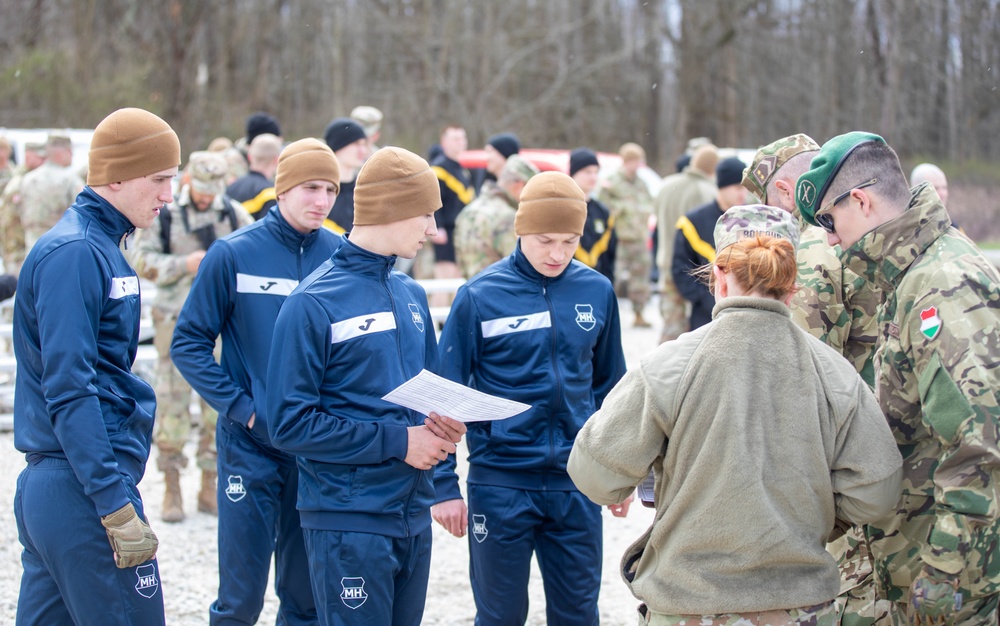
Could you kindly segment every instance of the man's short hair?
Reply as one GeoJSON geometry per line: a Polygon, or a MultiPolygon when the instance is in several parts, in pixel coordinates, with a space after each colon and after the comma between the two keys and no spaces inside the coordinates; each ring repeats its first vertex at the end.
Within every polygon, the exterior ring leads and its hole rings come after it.
{"type": "Polygon", "coordinates": [[[824,198],[820,198],[820,207],[827,201],[873,178],[879,180],[870,190],[895,205],[906,207],[910,199],[909,186],[897,154],[891,147],[881,142],[871,141],[862,144],[852,151],[832,182],[824,198]]]}
{"type": "Polygon", "coordinates": [[[442,137],[451,129],[454,129],[464,131],[464,127],[460,124],[454,123],[449,123],[444,125],[441,129],[439,136],[442,137]]]}
{"type": "Polygon", "coordinates": [[[808,170],[812,159],[818,153],[818,149],[799,153],[788,159],[769,180],[766,189],[768,202],[774,205],[774,200],[778,195],[779,191],[774,183],[780,180],[784,180],[790,182],[792,186],[794,195],[794,188],[797,180],[800,175],[808,170]]]}
{"type": "Polygon", "coordinates": [[[254,138],[249,147],[248,154],[248,159],[255,163],[267,163],[272,161],[280,155],[282,148],[281,140],[276,136],[270,133],[264,133],[254,138]]]}
{"type": "Polygon", "coordinates": [[[914,187],[928,180],[930,176],[937,175],[945,179],[946,176],[941,168],[931,163],[921,163],[914,167],[910,175],[909,186],[914,187]]]}

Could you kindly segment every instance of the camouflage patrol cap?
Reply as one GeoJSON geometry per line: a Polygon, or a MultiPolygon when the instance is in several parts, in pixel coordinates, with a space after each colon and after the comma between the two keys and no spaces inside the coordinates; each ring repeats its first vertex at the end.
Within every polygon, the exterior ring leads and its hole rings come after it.
{"type": "Polygon", "coordinates": [[[379,131],[383,120],[383,112],[376,107],[365,105],[354,107],[350,114],[350,118],[363,127],[367,136],[370,136],[379,131]]]}
{"type": "Polygon", "coordinates": [[[781,209],[760,204],[735,206],[727,210],[718,220],[714,232],[717,253],[742,239],[759,235],[765,235],[785,239],[791,242],[794,249],[798,246],[800,231],[791,213],[781,209]]]}
{"type": "Polygon", "coordinates": [[[225,191],[228,166],[225,156],[218,152],[197,151],[190,154],[185,173],[189,176],[191,188],[198,193],[215,195],[219,195],[225,191]]]}
{"type": "Polygon", "coordinates": [[[514,154],[507,158],[501,176],[509,176],[514,179],[519,181],[526,182],[541,171],[536,166],[518,154],[514,154]]]}
{"type": "Polygon", "coordinates": [[[45,155],[45,143],[37,141],[30,141],[25,143],[25,151],[30,151],[43,156],[45,155]]]}
{"type": "Polygon", "coordinates": [[[796,184],[795,202],[803,218],[811,225],[816,225],[815,214],[820,207],[823,199],[841,168],[853,151],[861,145],[871,142],[886,143],[881,136],[869,132],[854,131],[834,137],[824,144],[817,155],[812,160],[809,169],[800,176],[796,184]]]}
{"type": "Polygon", "coordinates": [[[48,135],[45,145],[49,148],[72,148],[72,142],[70,137],[66,135],[55,133],[48,135]]]}
{"type": "Polygon", "coordinates": [[[765,202],[767,194],[767,185],[782,166],[795,156],[804,152],[819,151],[820,147],[812,138],[807,135],[799,133],[794,135],[782,138],[758,149],[750,165],[744,171],[741,185],[755,195],[760,201],[765,202]]]}

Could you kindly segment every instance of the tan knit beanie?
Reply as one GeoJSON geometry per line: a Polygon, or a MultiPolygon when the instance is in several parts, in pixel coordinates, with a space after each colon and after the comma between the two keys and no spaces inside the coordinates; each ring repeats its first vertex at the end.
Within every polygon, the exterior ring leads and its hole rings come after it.
{"type": "Polygon", "coordinates": [[[354,225],[374,225],[391,223],[434,212],[442,206],[439,183],[436,176],[424,159],[408,150],[396,147],[383,147],[374,153],[363,165],[357,177],[354,195],[354,225]]]}
{"type": "Polygon", "coordinates": [[[179,140],[176,134],[166,122],[154,114],[139,108],[123,108],[112,113],[99,123],[92,137],[88,160],[87,185],[98,186],[135,179],[179,166],[181,161],[179,140]]]}
{"type": "Polygon", "coordinates": [[[520,236],[529,234],[566,233],[582,235],[587,215],[587,201],[585,195],[577,183],[569,176],[561,172],[547,171],[532,177],[526,184],[522,191],[514,225],[516,234],[520,236]]]}
{"type": "Polygon", "coordinates": [[[279,196],[296,186],[312,180],[321,180],[333,183],[339,195],[340,188],[340,169],[339,164],[332,150],[323,142],[314,138],[306,138],[291,143],[282,150],[278,159],[275,181],[275,195],[279,196]]]}

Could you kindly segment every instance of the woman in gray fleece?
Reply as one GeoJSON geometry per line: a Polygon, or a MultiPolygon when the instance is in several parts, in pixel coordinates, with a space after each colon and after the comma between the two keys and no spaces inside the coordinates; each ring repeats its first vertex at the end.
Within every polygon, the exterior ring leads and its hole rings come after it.
{"type": "Polygon", "coordinates": [[[775,208],[757,205],[732,208],[720,218],[715,230],[717,257],[705,270],[717,300],[712,323],[662,345],[623,378],[577,436],[567,470],[580,490],[600,506],[624,501],[652,468],[655,476],[655,520],[647,532],[629,548],[622,560],[623,577],[639,601],[640,623],[661,626],[688,623],[727,624],[744,617],[760,624],[833,623],[836,617],[834,601],[840,586],[837,564],[824,548],[837,519],[859,525],[884,516],[899,499],[901,457],[876,399],[847,360],[791,322],[787,305],[795,288],[798,229],[790,214],[775,208]]]}

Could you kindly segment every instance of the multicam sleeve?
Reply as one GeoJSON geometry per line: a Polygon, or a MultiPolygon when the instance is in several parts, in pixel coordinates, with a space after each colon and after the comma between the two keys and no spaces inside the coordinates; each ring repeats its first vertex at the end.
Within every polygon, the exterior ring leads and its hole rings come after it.
{"type": "Polygon", "coordinates": [[[976,559],[977,533],[986,525],[995,524],[999,516],[997,494],[1000,483],[1000,453],[998,438],[1000,379],[996,365],[1000,360],[1000,348],[996,339],[1000,330],[1000,294],[995,287],[964,280],[956,290],[931,289],[928,296],[915,299],[906,317],[901,335],[910,343],[916,385],[922,419],[939,441],[941,453],[932,472],[936,520],[921,554],[923,562],[948,573],[959,573],[976,559]]]}
{"type": "Polygon", "coordinates": [[[797,253],[798,272],[797,281],[798,290],[794,295],[790,306],[792,318],[796,324],[840,353],[846,355],[846,346],[851,326],[851,314],[843,300],[843,266],[834,248],[814,232],[814,228],[807,228],[802,233],[797,253]]]}
{"type": "Polygon", "coordinates": [[[128,252],[130,261],[139,276],[153,282],[159,286],[167,286],[175,283],[187,274],[184,256],[164,253],[160,232],[161,220],[157,217],[148,229],[137,229],[135,237],[128,252]]]}

